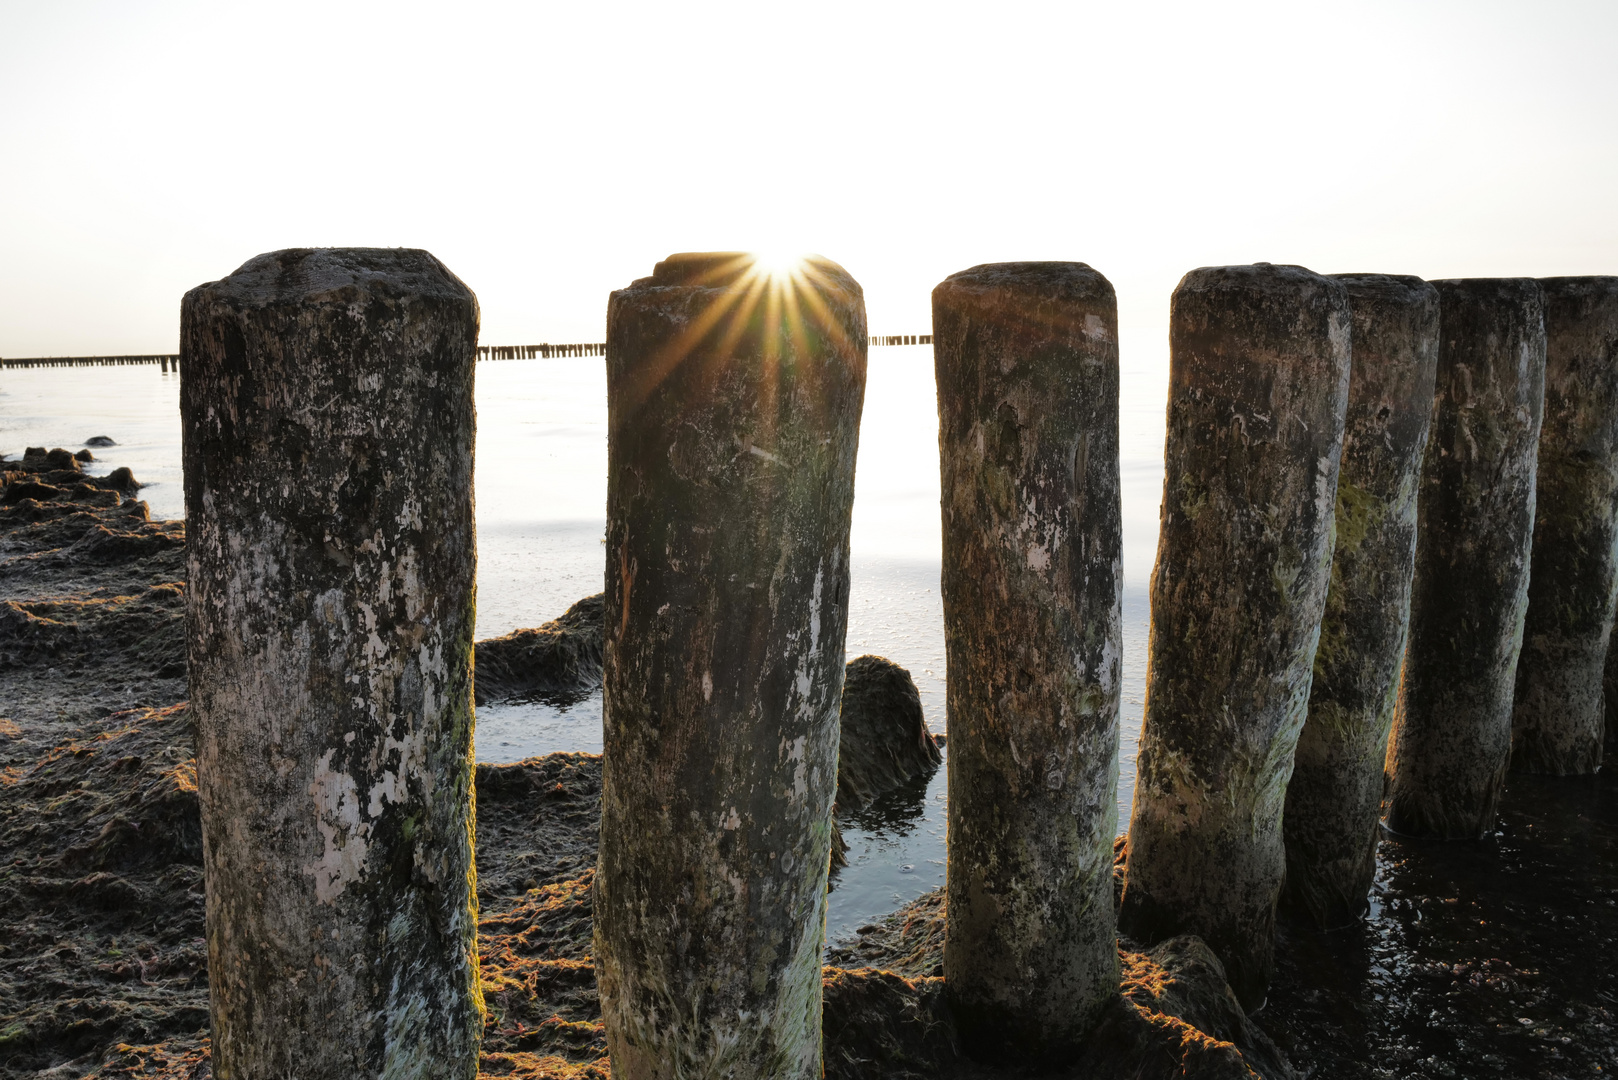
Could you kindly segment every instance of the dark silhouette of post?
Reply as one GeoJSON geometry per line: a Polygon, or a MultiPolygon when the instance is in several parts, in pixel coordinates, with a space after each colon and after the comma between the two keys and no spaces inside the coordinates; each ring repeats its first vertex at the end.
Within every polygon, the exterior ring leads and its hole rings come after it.
{"type": "Polygon", "coordinates": [[[1538,450],[1536,504],[1528,605],[1515,691],[1511,766],[1518,771],[1564,775],[1596,772],[1602,760],[1605,723],[1603,677],[1618,591],[1618,277],[1541,278],[1546,335],[1545,405],[1538,450]]]}
{"type": "Polygon", "coordinates": [[[1083,263],[1032,262],[981,265],[951,276],[933,290],[934,351],[939,405],[943,535],[942,597],[945,617],[950,722],[946,987],[967,1049],[981,1055],[1051,1061],[1074,1051],[1118,990],[1119,977],[1112,881],[1112,846],[1115,835],[1122,591],[1118,442],[1118,348],[1115,292],[1106,278],[1083,263]]]}
{"type": "Polygon", "coordinates": [[[1367,274],[1335,276],[1348,291],[1353,313],[1352,369],[1340,471],[1336,490],[1335,551],[1310,693],[1308,717],[1299,738],[1285,804],[1286,877],[1282,902],[1294,913],[1324,928],[1343,926],[1364,914],[1374,876],[1386,750],[1406,643],[1417,524],[1417,496],[1432,407],[1439,336],[1438,291],[1419,278],[1367,274]]]}
{"type": "Polygon", "coordinates": [[[206,876],[213,1075],[225,1080],[266,1077],[475,1076],[483,1019],[477,960],[472,830],[471,685],[475,551],[472,514],[473,367],[479,315],[474,294],[428,252],[406,249],[294,249],[258,256],[224,279],[192,289],[183,300],[180,373],[187,524],[187,632],[206,876]]]}
{"type": "Polygon", "coordinates": [[[702,1076],[807,1080],[821,1076],[821,967],[849,587],[849,533],[858,432],[865,384],[867,335],[862,289],[839,265],[816,258],[781,276],[757,269],[747,256],[718,253],[672,256],[609,302],[607,356],[609,422],[604,767],[600,856],[595,886],[594,957],[613,1075],[624,1080],[702,1076]]]}
{"type": "Polygon", "coordinates": [[[1297,266],[1259,265],[1196,269],[1180,281],[1171,305],[1171,365],[1160,541],[1152,581],[1146,713],[1141,734],[1120,927],[1147,943],[1185,932],[1199,935],[1220,956],[1233,989],[1249,1009],[1263,1003],[1272,972],[1275,910],[1284,871],[1282,810],[1298,734],[1304,722],[1331,563],[1335,498],[1350,370],[1351,312],[1345,285],[1297,266]]]}
{"type": "Polygon", "coordinates": [[[1419,497],[1418,543],[1406,659],[1387,762],[1387,823],[1396,832],[1450,838],[1477,838],[1492,826],[1510,755],[1514,687],[1526,612],[1536,497],[1536,463],[1543,408],[1546,346],[1541,289],[1532,278],[1440,280],[1441,338],[1434,413],[1419,497]]]}

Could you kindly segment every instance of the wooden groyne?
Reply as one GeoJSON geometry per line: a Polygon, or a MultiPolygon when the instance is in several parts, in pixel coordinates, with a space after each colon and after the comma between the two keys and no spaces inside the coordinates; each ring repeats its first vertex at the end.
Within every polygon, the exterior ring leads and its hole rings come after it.
{"type": "Polygon", "coordinates": [[[149,354],[145,355],[133,355],[68,357],[0,358],[0,368],[68,367],[81,366],[117,366],[143,364],[159,364],[165,372],[169,370],[178,370],[179,357],[174,354],[149,354]]]}
{"type": "MultiPolygon", "coordinates": [[[[71,357],[0,358],[0,369],[47,367],[113,366],[156,364],[164,372],[179,371],[179,357],[176,353],[71,357]]],[[[477,346],[476,360],[503,360],[605,356],[605,343],[584,343],[562,344],[541,343],[529,345],[477,346]]],[[[868,339],[871,346],[932,345],[932,334],[908,334],[873,336],[868,339]]]]}
{"type": "MultiPolygon", "coordinates": [[[[1376,876],[1386,831],[1449,838],[1497,838],[1498,798],[1513,761],[1520,770],[1588,772],[1606,753],[1603,690],[1618,584],[1618,278],[1424,281],[1251,264],[1187,273],[1171,298],[1163,487],[1130,832],[1116,838],[1124,636],[1117,295],[1104,276],[1079,262],[981,264],[950,277],[931,296],[935,334],[869,335],[860,285],[819,257],[772,281],[736,252],[675,254],[609,297],[603,343],[479,346],[476,296],[428,252],[410,249],[282,249],[185,294],[174,354],[0,360],[1,367],[158,365],[177,389],[185,474],[185,675],[194,748],[212,1070],[220,1077],[402,1075],[474,1080],[484,1031],[527,1052],[555,1044],[514,1019],[554,1016],[616,1078],[1294,1074],[1244,1012],[1268,995],[1278,951],[1358,919],[1384,894],[1451,891],[1430,847],[1394,853],[1419,876],[1376,876]],[[599,800],[598,846],[545,901],[570,926],[537,975],[498,937],[480,975],[473,693],[475,361],[590,357],[606,399],[605,589],[576,625],[602,631],[600,793],[530,773],[517,793],[599,800]],[[862,929],[826,959],[828,865],[846,845],[833,815],[849,748],[845,664],[856,459],[871,346],[930,346],[939,425],[939,577],[949,722],[945,890],[862,929]],[[534,980],[573,996],[595,986],[599,1024],[564,1021],[534,980]],[[1307,918],[1277,945],[1278,899],[1307,918]]],[[[84,518],[66,551],[119,560],[77,506],[125,506],[129,468],[81,485],[89,452],[30,447],[0,495],[7,530],[84,518]]],[[[596,840],[496,847],[492,894],[596,840]]],[[[910,692],[888,707],[912,747],[936,751],[910,692]]],[[[1308,956],[1281,987],[1312,1001],[1308,956]]],[[[905,375],[912,395],[928,391],[925,366],[905,375]]]]}
{"type": "Polygon", "coordinates": [[[502,360],[571,357],[605,356],[605,343],[561,344],[545,344],[534,345],[502,346],[477,346],[477,360],[502,360]]]}

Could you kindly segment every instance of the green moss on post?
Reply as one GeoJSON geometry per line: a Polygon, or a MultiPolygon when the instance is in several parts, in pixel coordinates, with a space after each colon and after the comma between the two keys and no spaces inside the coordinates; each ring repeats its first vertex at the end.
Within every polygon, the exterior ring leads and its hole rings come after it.
{"type": "Polygon", "coordinates": [[[744,255],[675,255],[609,300],[607,339],[609,425],[604,768],[600,857],[595,886],[595,963],[613,1075],[624,1080],[712,1077],[818,1080],[821,1074],[821,966],[849,584],[849,535],[857,439],[864,392],[867,336],[862,290],[839,266],[817,258],[789,277],[758,272],[744,255]]]}
{"type": "Polygon", "coordinates": [[[1399,833],[1450,838],[1478,838],[1492,826],[1510,754],[1514,686],[1527,605],[1536,487],[1536,465],[1544,399],[1546,344],[1541,289],[1533,279],[1440,280],[1441,332],[1434,412],[1419,496],[1418,541],[1406,659],[1387,762],[1387,823],[1399,833]]]}
{"type": "Polygon", "coordinates": [[[1332,558],[1336,492],[1350,370],[1351,316],[1344,285],[1300,267],[1260,265],[1198,269],[1185,276],[1173,295],[1170,331],[1171,365],[1161,532],[1151,589],[1152,616],[1146,702],[1120,921],[1122,930],[1150,944],[1180,933],[1197,933],[1220,956],[1236,994],[1249,1009],[1263,1003],[1273,968],[1274,919],[1285,866],[1281,813],[1298,735],[1303,726],[1332,558]]]}
{"type": "Polygon", "coordinates": [[[1078,1047],[1119,986],[1112,880],[1121,648],[1121,533],[1118,448],[1118,353],[1116,299],[1110,282],[1082,262],[985,264],[951,276],[933,291],[934,348],[939,402],[943,532],[942,590],[948,663],[949,767],[948,903],[944,968],[949,999],[969,1051],[998,1059],[1058,1061],[1078,1047]]]}
{"type": "Polygon", "coordinates": [[[221,1079],[474,1076],[483,1020],[477,965],[472,825],[472,651],[475,551],[472,514],[473,370],[479,310],[472,292],[429,253],[407,249],[313,249],[266,254],[184,296],[181,318],[181,409],[187,514],[187,625],[191,706],[196,718],[207,901],[213,1075],[221,1079]]]}
{"type": "Polygon", "coordinates": [[[1594,773],[1601,764],[1604,738],[1603,673],[1618,594],[1618,277],[1541,278],[1546,334],[1545,405],[1538,450],[1536,508],[1528,606],[1516,682],[1511,766],[1518,771],[1561,775],[1594,773]]]}
{"type": "Polygon", "coordinates": [[[1439,334],[1439,304],[1436,289],[1417,278],[1380,275],[1336,275],[1348,291],[1353,313],[1352,371],[1337,494],[1335,553],[1311,687],[1308,717],[1298,741],[1285,805],[1286,879],[1282,902],[1295,914],[1322,927],[1342,926],[1364,914],[1374,876],[1386,750],[1406,642],[1417,523],[1417,496],[1432,407],[1439,334]]]}

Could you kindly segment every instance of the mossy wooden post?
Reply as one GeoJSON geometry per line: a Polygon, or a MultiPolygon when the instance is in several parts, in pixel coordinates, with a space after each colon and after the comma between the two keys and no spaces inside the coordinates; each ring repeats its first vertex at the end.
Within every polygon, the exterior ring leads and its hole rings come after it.
{"type": "Polygon", "coordinates": [[[1369,274],[1335,276],[1347,288],[1353,312],[1352,372],[1336,501],[1335,550],[1305,724],[1298,741],[1285,806],[1286,877],[1282,903],[1295,914],[1324,928],[1346,925],[1364,913],[1374,876],[1386,752],[1406,642],[1417,523],[1417,496],[1432,407],[1439,335],[1438,293],[1420,278],[1369,274]]]}
{"type": "Polygon", "coordinates": [[[1538,450],[1536,506],[1528,605],[1516,683],[1511,762],[1517,771],[1562,775],[1594,773],[1601,764],[1605,730],[1603,675],[1618,592],[1618,277],[1541,278],[1546,336],[1545,404],[1538,450]]]}
{"type": "Polygon", "coordinates": [[[1351,312],[1345,285],[1300,267],[1261,264],[1195,269],[1176,288],[1171,305],[1169,398],[1160,540],[1150,586],[1151,610],[1146,709],[1140,741],[1120,928],[1149,944],[1179,933],[1198,934],[1220,956],[1239,999],[1250,1009],[1263,1003],[1273,968],[1274,919],[1285,863],[1281,815],[1297,739],[1307,711],[1313,663],[1332,562],[1335,498],[1350,370],[1351,312]]]}
{"type": "Polygon", "coordinates": [[[213,1075],[222,1079],[476,1076],[483,1017],[477,962],[473,843],[471,652],[473,639],[475,549],[472,513],[473,361],[479,318],[475,295],[432,255],[411,249],[301,249],[266,254],[184,296],[181,319],[181,406],[187,527],[187,625],[191,708],[196,716],[207,901],[213,1075]]]}
{"type": "Polygon", "coordinates": [[[1118,443],[1118,347],[1115,293],[1107,279],[1084,263],[1032,262],[981,265],[951,276],[933,290],[933,334],[940,422],[943,544],[942,597],[945,617],[950,735],[945,985],[965,1044],[976,1055],[1050,1062],[1074,1051],[1119,989],[1111,846],[1116,832],[1122,586],[1118,443]]]}
{"type": "Polygon", "coordinates": [[[849,535],[858,431],[865,385],[867,334],[862,289],[840,266],[814,258],[791,274],[771,275],[742,255],[674,255],[609,300],[607,333],[608,469],[604,768],[600,856],[595,886],[594,957],[613,1075],[621,1080],[715,1077],[808,1080],[821,1076],[821,971],[849,584],[849,535]]]}
{"type": "Polygon", "coordinates": [[[1441,337],[1432,426],[1418,499],[1418,541],[1406,658],[1387,762],[1387,824],[1398,833],[1449,838],[1478,838],[1492,826],[1509,759],[1515,679],[1526,613],[1536,492],[1536,465],[1544,399],[1545,337],[1541,289],[1533,279],[1437,280],[1441,306],[1441,337]]]}

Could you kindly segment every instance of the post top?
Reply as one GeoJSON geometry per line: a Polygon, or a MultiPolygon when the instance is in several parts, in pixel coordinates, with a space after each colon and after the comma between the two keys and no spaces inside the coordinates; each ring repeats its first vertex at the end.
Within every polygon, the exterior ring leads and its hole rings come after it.
{"type": "Polygon", "coordinates": [[[249,304],[270,304],[311,301],[339,290],[353,289],[389,297],[415,296],[447,300],[476,300],[471,290],[433,255],[425,250],[408,248],[290,248],[254,256],[224,279],[197,287],[201,290],[249,304]]]}
{"type": "Polygon", "coordinates": [[[1618,299],[1618,276],[1564,276],[1541,278],[1537,281],[1546,297],[1586,297],[1594,300],[1598,299],[1610,303],[1618,299]]]}
{"type": "Polygon", "coordinates": [[[755,259],[748,252],[685,252],[672,254],[657,263],[648,283],[665,286],[684,285],[728,286],[752,270],[755,259]]]}
{"type": "Polygon", "coordinates": [[[1260,293],[1294,294],[1301,288],[1324,286],[1328,291],[1336,292],[1344,287],[1335,279],[1318,273],[1300,265],[1259,263],[1201,267],[1186,273],[1176,288],[1175,292],[1209,289],[1238,289],[1260,293]]]}
{"type": "Polygon", "coordinates": [[[1343,273],[1330,275],[1333,279],[1342,283],[1349,291],[1352,298],[1393,303],[1417,304],[1435,300],[1437,296],[1436,288],[1425,280],[1415,276],[1374,273],[1343,273]]]}
{"type": "Polygon", "coordinates": [[[1465,300],[1508,302],[1523,304],[1539,305],[1543,303],[1543,292],[1539,281],[1529,277],[1477,277],[1433,280],[1433,284],[1447,302],[1459,302],[1465,300]]]}
{"type": "Polygon", "coordinates": [[[859,286],[842,266],[822,256],[809,254],[801,257],[795,265],[770,265],[756,253],[733,251],[685,252],[671,254],[656,264],[651,276],[635,280],[630,287],[689,287],[726,288],[762,277],[795,278],[823,287],[832,286],[855,295],[863,295],[859,286]]]}
{"type": "Polygon", "coordinates": [[[1036,296],[1054,300],[1081,300],[1114,296],[1115,292],[1107,278],[1086,263],[1063,261],[1020,261],[977,265],[949,276],[935,290],[951,291],[958,289],[1002,291],[1036,296]]]}

